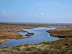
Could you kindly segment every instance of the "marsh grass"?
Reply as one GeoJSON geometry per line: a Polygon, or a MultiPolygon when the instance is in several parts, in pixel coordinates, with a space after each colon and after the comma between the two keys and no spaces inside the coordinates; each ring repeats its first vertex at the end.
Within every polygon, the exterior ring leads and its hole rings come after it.
{"type": "Polygon", "coordinates": [[[53,48],[62,49],[70,49],[72,46],[72,38],[65,38],[67,39],[62,39],[50,42],[42,42],[43,44],[47,44],[52,46],[52,48],[55,47],[53,48]]]}
{"type": "Polygon", "coordinates": [[[24,36],[31,36],[31,34],[27,34],[24,36]]]}
{"type": "Polygon", "coordinates": [[[9,46],[5,46],[1,48],[4,48],[2,49],[9,48],[9,46]]]}
{"type": "Polygon", "coordinates": [[[50,31],[46,31],[48,32],[52,35],[50,36],[60,37],[61,38],[65,38],[72,37],[72,30],[60,30],[62,31],[54,30],[48,30],[50,31]]]}
{"type": "Polygon", "coordinates": [[[34,33],[31,33],[31,35],[34,35],[34,33]]]}
{"type": "Polygon", "coordinates": [[[15,46],[18,47],[22,47],[24,45],[17,45],[19,46],[15,46]]]}
{"type": "Polygon", "coordinates": [[[30,36],[35,34],[33,33],[31,33],[27,32],[29,33],[24,36],[30,36]]]}
{"type": "Polygon", "coordinates": [[[5,53],[8,52],[11,54],[12,53],[13,54],[17,53],[18,54],[23,54],[21,53],[28,54],[72,54],[72,38],[67,38],[58,40],[54,41],[48,42],[43,42],[39,44],[29,44],[23,45],[19,45],[15,47],[11,47],[5,46],[7,47],[2,48],[0,53],[3,52],[5,53]],[[37,48],[35,48],[40,46],[41,48],[46,47],[46,49],[42,50],[44,49],[37,48]],[[35,45],[37,46],[32,46],[35,45]],[[48,45],[48,46],[47,47],[47,45],[48,45]],[[49,48],[48,49],[48,47],[49,47],[49,48]],[[6,50],[5,51],[5,49],[6,49],[6,50]]]}
{"type": "MultiPolygon", "coordinates": [[[[43,42],[39,44],[34,44],[34,45],[37,45],[33,47],[33,45],[31,47],[29,45],[19,45],[15,47],[9,47],[9,46],[4,47],[2,49],[0,49],[0,54],[72,54],[72,37],[70,37],[70,36],[72,36],[72,31],[70,30],[69,31],[47,31],[51,33],[52,36],[57,36],[58,37],[58,36],[62,36],[63,37],[64,36],[65,37],[68,37],[64,39],[61,39],[56,41],[52,41],[52,42],[43,42]],[[43,50],[39,48],[36,48],[36,47],[39,47],[38,45],[44,44],[44,45],[40,46],[42,48],[45,47],[49,49],[45,49],[45,50],[43,50]],[[69,36],[70,38],[68,38],[69,36]],[[49,45],[48,47],[47,45],[49,45]],[[29,47],[28,47],[29,46],[29,47]],[[48,48],[49,47],[49,48],[48,48]]],[[[7,27],[12,25],[15,25],[15,27],[17,27],[15,24],[3,24],[4,27],[6,25],[7,27]]],[[[54,25],[54,26],[57,26],[57,25],[54,25]]],[[[25,27],[27,27],[25,26],[25,27]]],[[[1,24],[2,25],[2,24],[1,24]]],[[[20,26],[20,25],[19,25],[20,26]]],[[[40,25],[39,26],[40,26],[40,25]]],[[[42,25],[43,26],[43,25],[42,25]]],[[[24,26],[23,26],[24,27],[24,26]]],[[[19,28],[19,27],[18,27],[19,28]]],[[[29,28],[29,27],[28,27],[29,28]]],[[[2,37],[1,37],[2,38],[2,37]]]]}

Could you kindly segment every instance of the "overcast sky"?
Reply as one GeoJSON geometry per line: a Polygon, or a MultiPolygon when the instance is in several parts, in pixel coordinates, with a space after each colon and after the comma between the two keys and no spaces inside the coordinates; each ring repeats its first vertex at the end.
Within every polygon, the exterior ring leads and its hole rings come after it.
{"type": "Polygon", "coordinates": [[[37,23],[72,23],[72,0],[0,0],[0,22],[31,22],[34,23],[32,22],[37,23]]]}

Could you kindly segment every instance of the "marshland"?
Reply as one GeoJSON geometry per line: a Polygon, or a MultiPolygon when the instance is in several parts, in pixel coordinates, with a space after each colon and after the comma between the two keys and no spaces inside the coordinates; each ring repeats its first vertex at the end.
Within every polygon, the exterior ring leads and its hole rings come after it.
{"type": "Polygon", "coordinates": [[[7,54],[5,53],[10,54],[8,53],[13,54],[55,54],[53,53],[58,54],[71,54],[72,52],[72,24],[22,24],[8,23],[0,23],[0,46],[1,50],[0,48],[0,54],[2,53],[7,54]]]}
{"type": "Polygon", "coordinates": [[[72,54],[72,0],[0,0],[0,54],[72,54]]]}

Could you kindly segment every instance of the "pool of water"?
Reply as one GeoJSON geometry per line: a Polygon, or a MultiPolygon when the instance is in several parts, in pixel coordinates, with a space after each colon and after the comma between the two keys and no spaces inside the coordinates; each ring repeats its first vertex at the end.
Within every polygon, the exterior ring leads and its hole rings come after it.
{"type": "MultiPolygon", "coordinates": [[[[21,45],[28,44],[38,44],[42,42],[54,41],[60,39],[60,38],[50,36],[50,33],[46,32],[47,30],[51,30],[56,28],[51,28],[39,27],[40,28],[27,29],[23,29],[23,30],[34,33],[34,35],[30,36],[33,38],[22,39],[18,40],[14,39],[7,39],[10,41],[6,42],[5,42],[1,44],[0,43],[0,48],[4,46],[15,46],[19,45],[23,44],[21,45]]],[[[27,37],[24,35],[28,33],[24,32],[18,32],[23,35],[25,36],[23,37],[27,37]]],[[[21,27],[21,29],[22,29],[22,28],[21,27]]]]}

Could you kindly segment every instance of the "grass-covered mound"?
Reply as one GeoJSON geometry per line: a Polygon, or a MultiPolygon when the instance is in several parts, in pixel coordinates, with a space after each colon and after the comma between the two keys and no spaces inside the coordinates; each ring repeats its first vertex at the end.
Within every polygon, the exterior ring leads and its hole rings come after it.
{"type": "Polygon", "coordinates": [[[51,47],[52,48],[59,49],[63,50],[61,49],[72,49],[72,38],[64,38],[66,39],[62,39],[50,42],[41,42],[44,44],[50,45],[51,47]]]}
{"type": "Polygon", "coordinates": [[[50,31],[46,31],[49,32],[51,35],[52,36],[63,38],[72,37],[72,30],[48,30],[50,31]]]}

